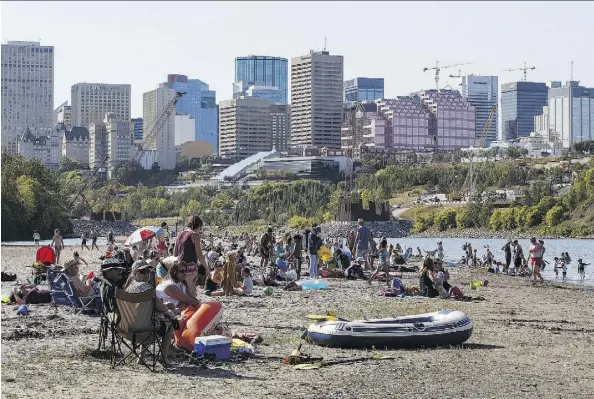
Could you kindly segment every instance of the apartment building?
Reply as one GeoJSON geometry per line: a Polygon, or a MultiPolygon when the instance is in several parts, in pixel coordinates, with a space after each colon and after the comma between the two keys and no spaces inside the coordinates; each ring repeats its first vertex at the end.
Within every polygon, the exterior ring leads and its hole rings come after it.
{"type": "Polygon", "coordinates": [[[26,132],[28,137],[32,131],[40,137],[49,135],[54,126],[53,114],[54,106],[53,98],[54,86],[54,46],[41,46],[40,42],[16,41],[9,41],[1,46],[1,102],[2,106],[1,117],[1,143],[2,149],[10,153],[17,153],[20,140],[26,132]]]}
{"type": "Polygon", "coordinates": [[[343,56],[332,55],[327,51],[316,52],[312,50],[308,55],[292,58],[291,65],[291,145],[301,147],[312,146],[331,149],[341,149],[341,127],[343,116],[343,56]]]}
{"type": "Polygon", "coordinates": [[[89,167],[94,170],[96,168],[100,165],[107,154],[107,137],[106,128],[104,123],[89,123],[89,167]]]}
{"type": "Polygon", "coordinates": [[[129,120],[119,121],[114,113],[107,113],[104,120],[106,141],[106,154],[109,158],[107,164],[107,176],[109,180],[114,177],[118,167],[123,163],[131,160],[136,148],[133,142],[133,123],[129,120]]]}
{"type": "Polygon", "coordinates": [[[290,147],[291,117],[291,110],[290,105],[282,105],[272,104],[270,110],[271,110],[272,136],[273,147],[278,151],[288,151],[290,147]]]}
{"type": "Polygon", "coordinates": [[[92,123],[103,123],[106,113],[113,113],[118,121],[130,121],[131,117],[131,85],[127,84],[82,83],[77,83],[71,87],[71,100],[72,126],[87,127],[92,123]]]}
{"type": "Polygon", "coordinates": [[[272,130],[272,120],[271,103],[267,100],[244,97],[219,102],[219,155],[223,157],[232,158],[245,158],[260,152],[267,151],[271,151],[273,145],[272,130]]]}
{"type": "Polygon", "coordinates": [[[68,105],[68,101],[66,101],[63,103],[54,110],[54,124],[63,124],[67,130],[72,130],[72,115],[71,106],[68,105]]]}

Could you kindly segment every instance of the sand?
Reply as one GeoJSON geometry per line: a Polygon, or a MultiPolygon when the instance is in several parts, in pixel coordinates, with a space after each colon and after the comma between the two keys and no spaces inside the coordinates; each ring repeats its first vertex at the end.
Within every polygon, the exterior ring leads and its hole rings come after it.
{"type": "MultiPolygon", "coordinates": [[[[225,311],[223,320],[234,329],[261,334],[265,342],[257,347],[258,357],[243,362],[211,364],[204,368],[187,364],[180,359],[172,371],[152,374],[139,366],[131,365],[112,371],[107,361],[90,356],[89,351],[96,347],[99,318],[68,313],[64,308],[53,309],[48,305],[30,305],[30,317],[18,317],[14,305],[1,304],[2,398],[37,398],[46,396],[76,398],[182,398],[386,398],[391,397],[462,398],[594,398],[594,290],[576,286],[563,286],[549,283],[541,287],[531,287],[527,280],[466,270],[453,273],[452,281],[470,295],[482,295],[485,302],[461,302],[430,299],[420,301],[378,297],[379,283],[369,286],[363,281],[330,280],[330,290],[310,292],[286,292],[276,288],[272,297],[262,297],[259,288],[253,298],[221,298],[225,311]],[[474,322],[474,333],[465,346],[450,348],[380,351],[396,359],[326,367],[319,370],[297,370],[280,362],[280,358],[289,354],[308,323],[304,316],[332,310],[347,318],[375,318],[435,311],[446,308],[463,310],[474,322]],[[467,287],[471,280],[489,278],[490,285],[471,292],[467,287]]],[[[34,248],[2,246],[2,271],[16,272],[21,279],[28,277],[31,270],[23,268],[34,259],[34,248]]],[[[332,349],[304,345],[303,352],[329,360],[365,355],[367,351],[332,349]]],[[[82,272],[98,269],[97,251],[91,257],[86,250],[81,255],[92,264],[82,272]]],[[[417,283],[418,277],[405,275],[404,282],[417,283]]],[[[14,283],[2,282],[3,295],[14,283]]],[[[69,259],[74,248],[67,248],[62,254],[69,259]]]]}

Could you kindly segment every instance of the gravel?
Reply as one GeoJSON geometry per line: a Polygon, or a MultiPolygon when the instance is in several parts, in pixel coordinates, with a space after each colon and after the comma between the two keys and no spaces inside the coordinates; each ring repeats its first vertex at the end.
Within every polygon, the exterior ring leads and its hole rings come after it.
{"type": "Polygon", "coordinates": [[[103,221],[81,220],[72,220],[73,231],[76,236],[80,236],[84,232],[88,233],[93,230],[98,236],[107,236],[108,231],[113,231],[114,236],[127,236],[134,232],[138,227],[127,221],[103,221]]]}

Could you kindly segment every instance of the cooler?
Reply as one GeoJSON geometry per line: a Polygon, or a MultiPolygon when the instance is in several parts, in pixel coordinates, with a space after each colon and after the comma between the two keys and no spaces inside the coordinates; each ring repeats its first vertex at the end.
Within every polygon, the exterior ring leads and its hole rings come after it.
{"type": "Polygon", "coordinates": [[[209,336],[196,337],[194,345],[194,351],[197,355],[201,356],[207,354],[213,354],[217,360],[226,360],[230,358],[232,340],[226,336],[218,335],[213,335],[209,336]]]}

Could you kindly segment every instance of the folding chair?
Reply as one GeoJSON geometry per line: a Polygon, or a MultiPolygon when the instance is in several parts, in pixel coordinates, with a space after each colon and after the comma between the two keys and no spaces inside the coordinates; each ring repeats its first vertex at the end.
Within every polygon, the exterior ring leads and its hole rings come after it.
{"type": "Polygon", "coordinates": [[[100,296],[93,290],[91,294],[85,297],[80,297],[71,279],[64,274],[62,274],[64,281],[63,285],[64,293],[68,299],[73,309],[75,314],[80,313],[91,313],[100,314],[100,296]]]}
{"type": "Polygon", "coordinates": [[[108,315],[112,334],[111,338],[111,367],[114,368],[125,363],[132,356],[151,371],[155,371],[157,362],[161,364],[164,368],[168,367],[162,351],[163,338],[156,329],[155,298],[155,290],[151,290],[138,294],[133,294],[117,289],[116,294],[116,304],[117,310],[108,315]],[[152,362],[147,363],[144,359],[146,353],[152,355],[152,362]],[[122,346],[129,351],[125,356],[122,350],[122,346]]]}

